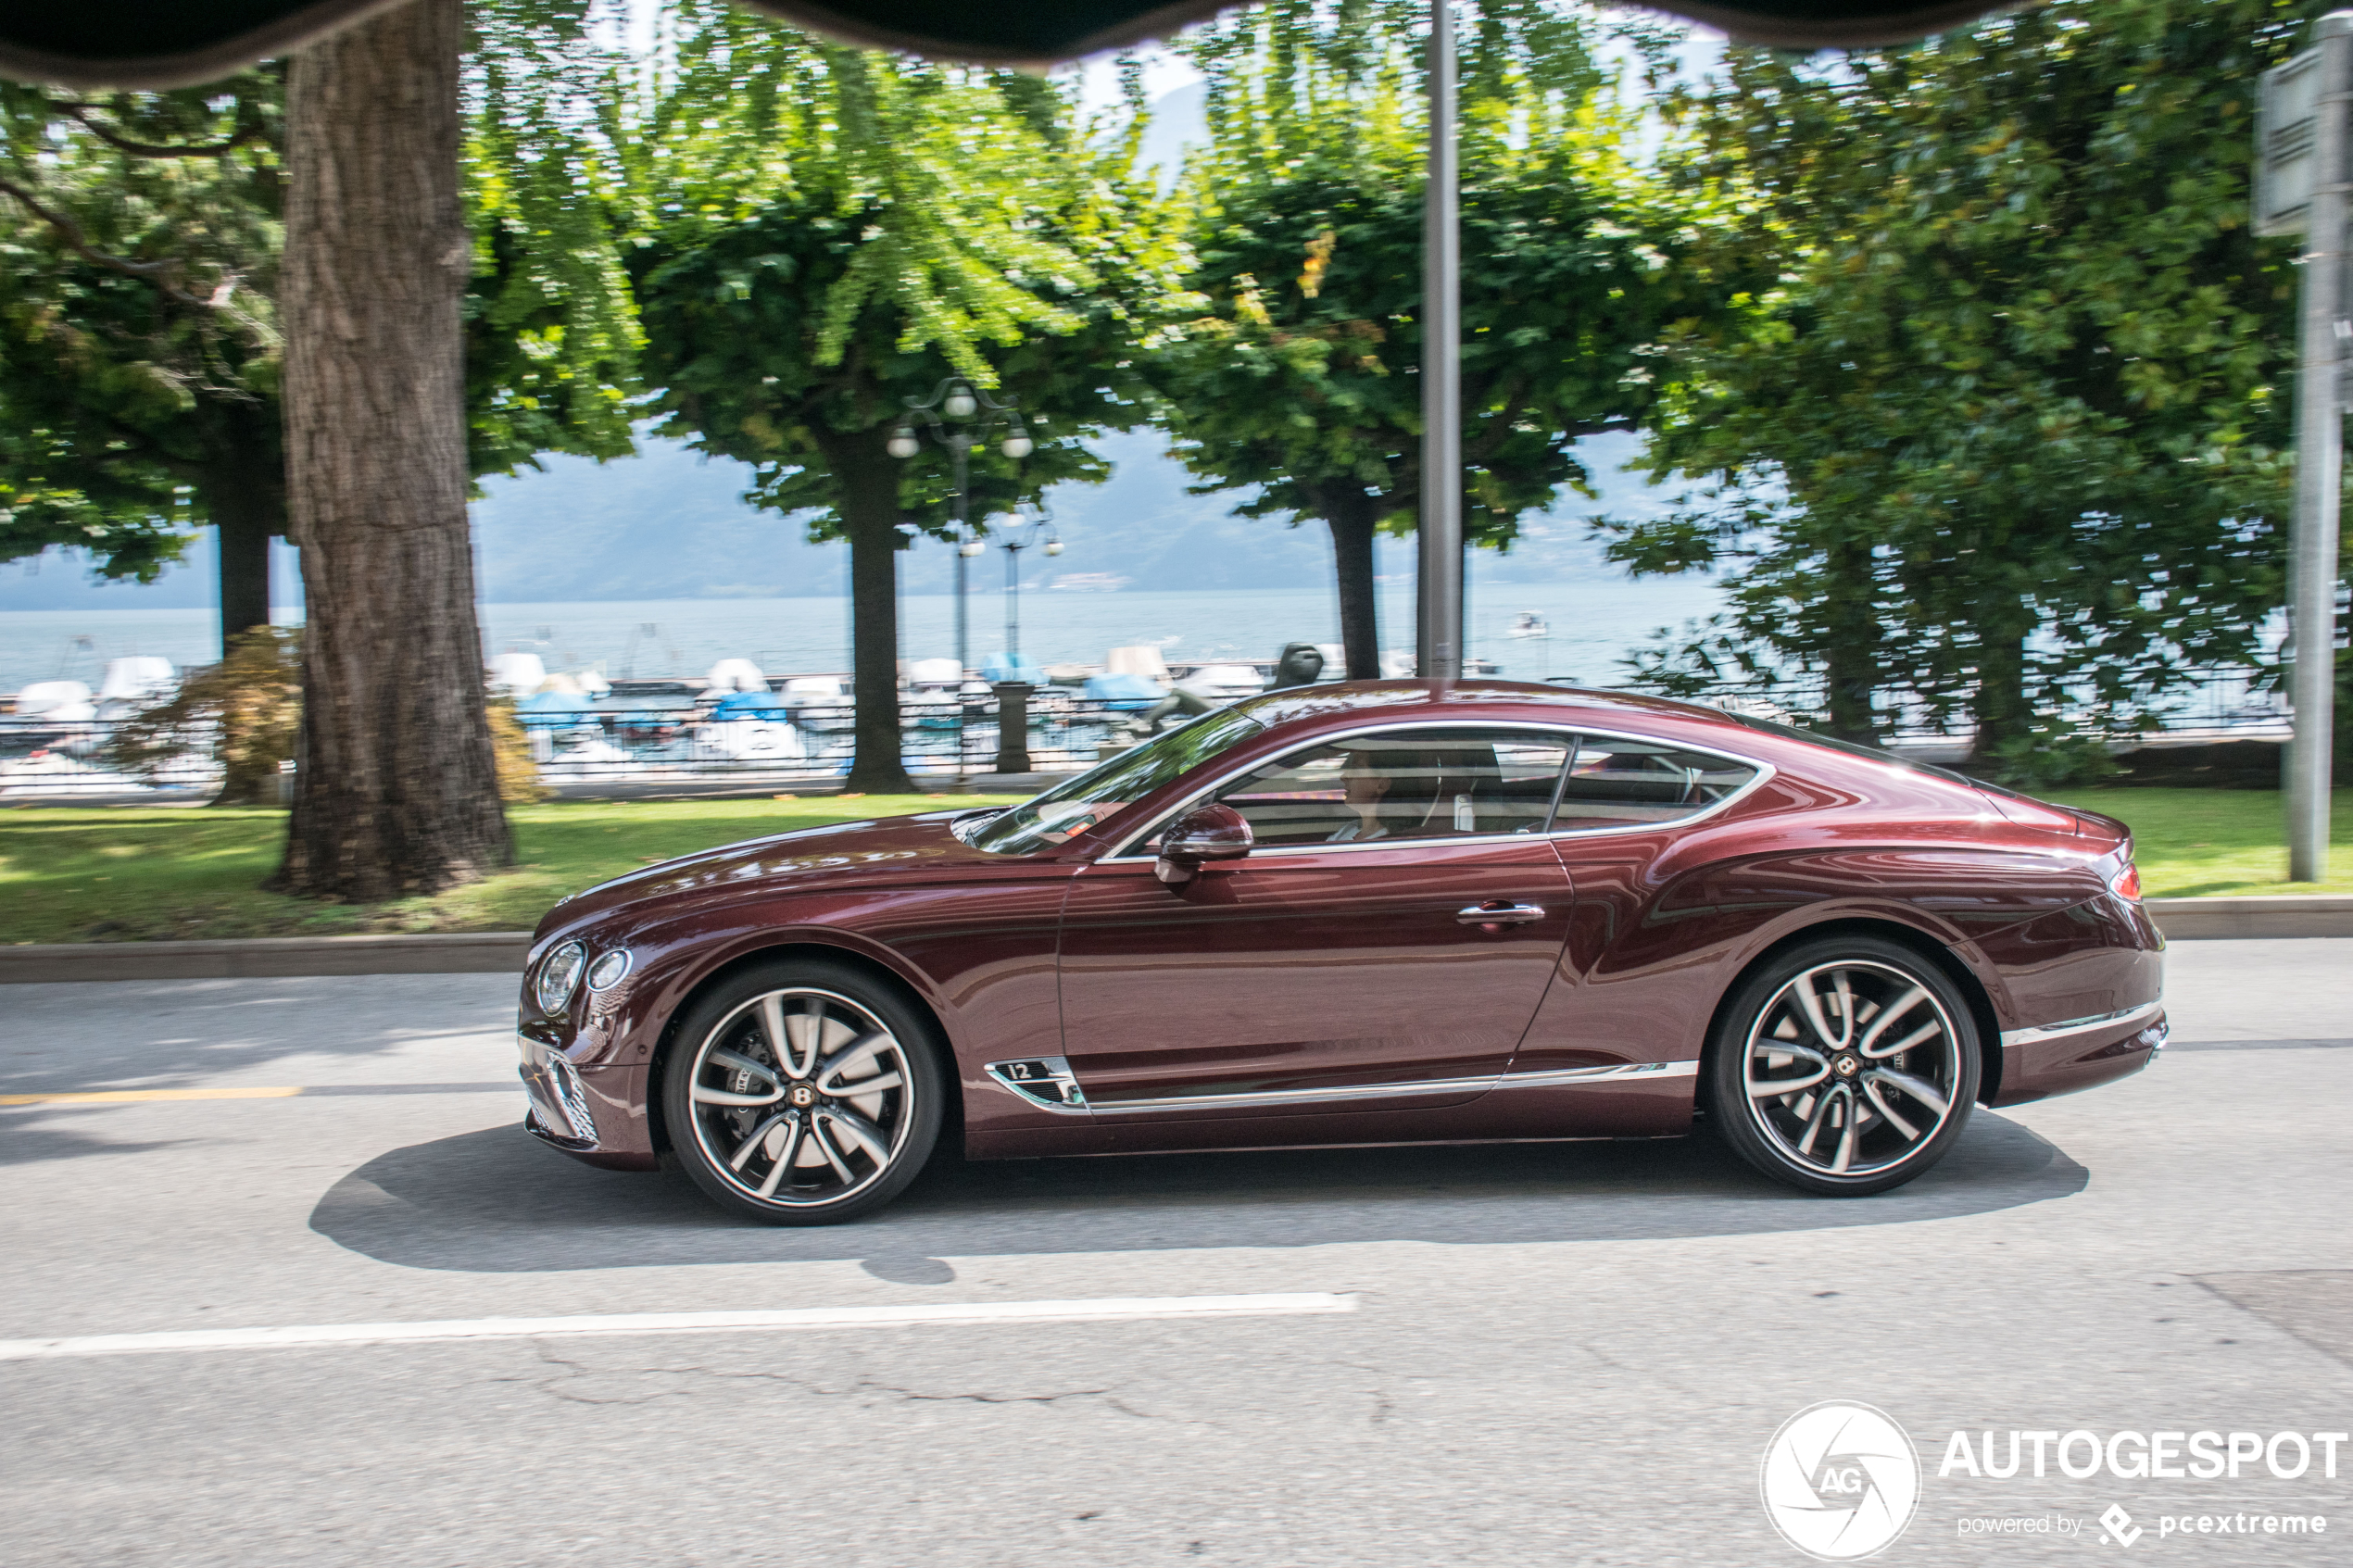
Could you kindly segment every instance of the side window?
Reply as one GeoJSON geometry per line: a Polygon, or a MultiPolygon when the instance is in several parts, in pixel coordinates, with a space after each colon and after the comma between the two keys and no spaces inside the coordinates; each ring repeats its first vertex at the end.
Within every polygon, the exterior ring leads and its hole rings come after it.
{"type": "Polygon", "coordinates": [[[1335,737],[1285,756],[1221,789],[1214,798],[1241,812],[1262,847],[1321,845],[1541,831],[1570,746],[1568,735],[1541,730],[1433,727],[1335,737]]]}
{"type": "Polygon", "coordinates": [[[1568,778],[1564,782],[1558,811],[1551,825],[1556,831],[1669,822],[1702,811],[1742,788],[1757,773],[1755,768],[1725,759],[1656,744],[1591,735],[1583,737],[1568,778]]]}

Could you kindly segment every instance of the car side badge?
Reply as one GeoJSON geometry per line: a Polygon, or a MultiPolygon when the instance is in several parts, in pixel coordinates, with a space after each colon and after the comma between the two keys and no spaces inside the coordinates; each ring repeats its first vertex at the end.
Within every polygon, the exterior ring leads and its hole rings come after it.
{"type": "Polygon", "coordinates": [[[1083,1111],[1088,1108],[1085,1097],[1065,1058],[1053,1057],[988,1063],[983,1070],[994,1080],[1034,1103],[1054,1110],[1083,1111]]]}

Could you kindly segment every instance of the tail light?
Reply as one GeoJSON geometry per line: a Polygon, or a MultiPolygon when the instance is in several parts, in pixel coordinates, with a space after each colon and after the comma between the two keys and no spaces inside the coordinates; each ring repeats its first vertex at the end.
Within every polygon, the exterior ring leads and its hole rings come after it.
{"type": "Polygon", "coordinates": [[[2119,897],[2128,901],[2138,902],[2142,899],[2142,887],[2136,865],[2129,863],[2112,881],[2111,887],[2119,897]]]}

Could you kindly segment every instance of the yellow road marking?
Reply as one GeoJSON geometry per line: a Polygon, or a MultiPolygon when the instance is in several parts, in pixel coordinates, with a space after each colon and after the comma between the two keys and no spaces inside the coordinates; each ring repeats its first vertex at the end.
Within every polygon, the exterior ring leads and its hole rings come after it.
{"type": "Polygon", "coordinates": [[[153,1101],[234,1099],[296,1097],[305,1092],[302,1086],[259,1086],[202,1089],[108,1091],[17,1095],[0,1095],[0,1105],[26,1105],[43,1103],[95,1103],[153,1101]]]}

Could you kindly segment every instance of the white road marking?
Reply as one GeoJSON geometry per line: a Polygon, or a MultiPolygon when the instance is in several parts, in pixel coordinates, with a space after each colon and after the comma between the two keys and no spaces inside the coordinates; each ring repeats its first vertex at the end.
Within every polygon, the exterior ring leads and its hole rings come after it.
{"type": "Polygon", "coordinates": [[[1318,1314],[1354,1311],[1357,1302],[1351,1294],[1305,1293],[954,1303],[915,1303],[887,1306],[419,1321],[107,1335],[0,1341],[0,1361],[129,1354],[258,1349],[309,1346],[555,1337],[640,1336],[726,1331],[759,1331],[936,1324],[977,1324],[1318,1314]]]}

